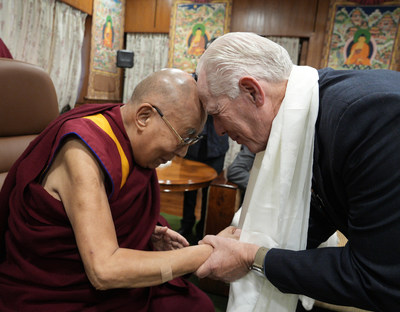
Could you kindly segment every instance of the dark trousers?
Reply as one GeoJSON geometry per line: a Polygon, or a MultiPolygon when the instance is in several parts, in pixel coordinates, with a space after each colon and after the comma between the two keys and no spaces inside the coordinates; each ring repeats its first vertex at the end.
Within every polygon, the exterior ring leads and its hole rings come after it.
{"type": "MultiPolygon", "coordinates": [[[[181,221],[181,228],[188,229],[192,229],[196,221],[195,213],[195,209],[197,198],[197,191],[189,191],[184,193],[184,198],[183,217],[181,221]]],[[[207,203],[208,187],[201,189],[202,193],[201,217],[196,227],[196,235],[199,239],[203,237],[204,225],[207,203]]],[[[223,170],[225,155],[223,155],[218,157],[210,159],[204,160],[200,161],[210,166],[216,170],[218,174],[223,170]]]]}

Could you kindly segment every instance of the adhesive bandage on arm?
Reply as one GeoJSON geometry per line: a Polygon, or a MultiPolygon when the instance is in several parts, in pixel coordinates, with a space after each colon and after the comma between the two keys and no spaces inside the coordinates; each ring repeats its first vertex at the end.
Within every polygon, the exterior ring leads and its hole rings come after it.
{"type": "Polygon", "coordinates": [[[161,277],[162,283],[164,283],[173,279],[172,268],[170,263],[169,262],[167,263],[163,263],[160,268],[161,273],[161,277]]]}

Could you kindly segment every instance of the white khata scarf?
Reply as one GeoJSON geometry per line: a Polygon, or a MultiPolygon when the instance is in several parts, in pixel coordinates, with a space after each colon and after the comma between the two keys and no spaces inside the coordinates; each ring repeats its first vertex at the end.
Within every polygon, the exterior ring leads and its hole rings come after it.
{"type": "MultiPolygon", "coordinates": [[[[316,69],[304,66],[294,66],[288,81],[286,93],[278,113],[273,122],[269,139],[266,150],[257,154],[252,169],[240,217],[239,226],[242,230],[240,241],[253,243],[270,248],[278,248],[294,250],[302,250],[306,247],[311,190],[312,169],[315,125],[318,112],[319,101],[318,74],[316,69]]],[[[283,294],[264,277],[250,271],[246,276],[231,284],[230,293],[227,311],[232,312],[255,311],[272,312],[295,311],[299,295],[283,294]]]]}

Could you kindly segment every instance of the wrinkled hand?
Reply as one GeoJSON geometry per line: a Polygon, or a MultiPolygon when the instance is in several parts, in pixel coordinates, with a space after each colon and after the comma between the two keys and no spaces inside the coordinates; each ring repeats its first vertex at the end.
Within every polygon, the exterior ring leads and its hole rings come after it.
{"type": "Polygon", "coordinates": [[[233,226],[229,226],[217,234],[217,236],[222,237],[231,238],[237,240],[239,240],[241,232],[241,229],[237,228],[233,226]]]}
{"type": "Polygon", "coordinates": [[[214,249],[213,253],[210,256],[199,268],[195,273],[200,278],[208,277],[214,279],[221,280],[225,282],[232,282],[244,276],[249,272],[249,268],[254,261],[255,255],[259,247],[254,244],[240,242],[235,239],[221,236],[216,236],[208,235],[199,242],[199,244],[210,244],[214,249]]]}
{"type": "Polygon", "coordinates": [[[159,226],[157,224],[152,235],[151,240],[153,244],[154,250],[158,251],[162,251],[178,249],[189,246],[188,241],[181,235],[165,226],[159,226]]]}

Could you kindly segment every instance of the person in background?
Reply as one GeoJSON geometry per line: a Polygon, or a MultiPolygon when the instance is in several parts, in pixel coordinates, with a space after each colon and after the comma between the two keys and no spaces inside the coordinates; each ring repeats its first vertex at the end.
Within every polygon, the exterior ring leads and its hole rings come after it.
{"type": "Polygon", "coordinates": [[[216,40],[201,57],[197,67],[199,96],[208,113],[213,116],[217,134],[228,134],[233,140],[248,147],[256,155],[246,195],[251,194],[247,212],[241,214],[242,228],[231,230],[237,234],[237,240],[216,236],[207,236],[198,244],[210,244],[214,247],[212,255],[195,273],[200,277],[206,276],[232,282],[228,307],[251,307],[258,311],[289,311],[296,309],[297,299],[293,294],[302,294],[325,302],[377,311],[400,311],[400,133],[400,72],[386,70],[335,70],[328,68],[317,70],[310,67],[293,65],[286,51],[272,41],[252,33],[229,33],[216,40]],[[349,239],[345,247],[315,248],[338,229],[349,239]]]}
{"type": "Polygon", "coordinates": [[[242,203],[248,183],[251,169],[253,165],[255,154],[250,151],[245,145],[241,145],[240,150],[231,164],[227,167],[227,177],[228,181],[235,183],[241,191],[241,203],[242,203]]]}
{"type": "MultiPolygon", "coordinates": [[[[208,116],[206,123],[201,133],[202,139],[197,143],[189,147],[188,151],[185,158],[201,162],[210,166],[216,170],[218,174],[223,170],[225,155],[229,147],[228,137],[227,135],[219,136],[215,131],[212,116],[208,116]]],[[[192,230],[196,221],[195,212],[195,208],[197,200],[197,191],[189,191],[184,193],[183,216],[181,220],[181,226],[178,232],[182,235],[189,239],[191,238],[192,230]]],[[[196,239],[202,239],[203,235],[208,194],[208,187],[201,189],[202,196],[201,199],[201,215],[200,219],[196,225],[196,239]]]]}
{"type": "Polygon", "coordinates": [[[177,69],[165,69],[149,76],[136,87],[130,100],[125,104],[87,104],[63,114],[51,124],[36,138],[10,170],[0,194],[0,311],[214,311],[213,304],[206,294],[179,276],[195,271],[210,255],[212,247],[208,245],[190,246],[185,238],[168,228],[165,220],[160,217],[160,192],[155,168],[177,156],[184,157],[189,145],[195,143],[207,117],[199,101],[196,84],[191,76],[177,69]]]}

